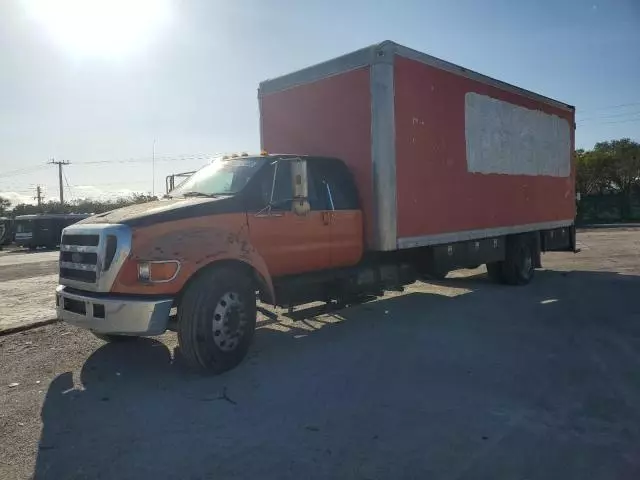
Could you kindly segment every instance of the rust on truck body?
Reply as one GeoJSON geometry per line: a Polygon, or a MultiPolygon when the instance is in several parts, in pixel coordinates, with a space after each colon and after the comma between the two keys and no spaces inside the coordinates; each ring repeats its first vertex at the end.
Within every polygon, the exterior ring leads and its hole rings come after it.
{"type": "Polygon", "coordinates": [[[248,232],[246,214],[241,213],[215,215],[215,221],[210,217],[190,218],[135,228],[133,232],[132,245],[132,252],[127,262],[117,277],[112,288],[112,293],[135,294],[177,294],[197,271],[216,262],[224,260],[235,260],[251,266],[260,276],[267,288],[269,296],[273,297],[273,287],[267,265],[252,244],[248,232]],[[138,261],[175,260],[180,261],[180,270],[172,281],[164,283],[148,283],[140,282],[137,277],[137,270],[132,270],[132,266],[137,268],[138,261]]]}

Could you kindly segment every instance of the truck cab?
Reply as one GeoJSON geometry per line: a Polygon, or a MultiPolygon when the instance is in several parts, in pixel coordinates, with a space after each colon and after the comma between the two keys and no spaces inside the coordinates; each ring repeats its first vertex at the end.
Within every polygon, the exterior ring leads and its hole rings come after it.
{"type": "Polygon", "coordinates": [[[288,155],[259,155],[217,159],[195,173],[160,201],[128,207],[88,218],[64,230],[61,243],[60,284],[57,289],[58,316],[65,321],[90,330],[105,340],[118,340],[131,336],[159,335],[169,328],[172,311],[177,313],[177,328],[183,353],[192,365],[214,371],[227,370],[244,356],[255,326],[256,292],[265,303],[284,305],[311,299],[327,299],[327,291],[291,287],[291,279],[311,278],[352,267],[362,261],[364,246],[362,213],[351,173],[343,162],[334,158],[288,155]]]}

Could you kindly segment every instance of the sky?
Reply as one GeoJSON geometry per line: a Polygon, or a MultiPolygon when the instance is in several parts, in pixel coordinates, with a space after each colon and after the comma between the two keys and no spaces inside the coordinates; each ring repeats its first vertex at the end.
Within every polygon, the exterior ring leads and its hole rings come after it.
{"type": "Polygon", "coordinates": [[[259,152],[257,89],[259,82],[389,39],[479,72],[576,106],[576,148],[590,148],[598,141],[626,137],[640,141],[640,0],[518,0],[338,0],[0,0],[0,194],[16,202],[33,202],[37,185],[41,185],[47,201],[58,197],[57,167],[47,164],[52,158],[71,162],[64,168],[65,198],[108,197],[136,192],[164,193],[164,176],[201,167],[208,155],[220,152],[259,152]]]}

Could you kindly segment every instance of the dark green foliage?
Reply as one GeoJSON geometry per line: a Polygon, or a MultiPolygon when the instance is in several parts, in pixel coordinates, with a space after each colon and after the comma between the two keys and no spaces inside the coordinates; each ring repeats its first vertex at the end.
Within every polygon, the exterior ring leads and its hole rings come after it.
{"type": "Polygon", "coordinates": [[[581,193],[582,198],[578,205],[578,220],[586,222],[599,222],[635,220],[640,219],[640,144],[625,137],[624,139],[598,142],[591,151],[576,150],[576,191],[581,193]]]}
{"type": "MultiPolygon", "coordinates": [[[[48,202],[41,205],[19,204],[14,206],[12,210],[3,212],[6,215],[15,216],[40,213],[83,213],[96,214],[135,204],[145,203],[150,201],[157,200],[157,197],[146,194],[134,194],[130,196],[111,200],[93,200],[89,199],[75,200],[62,205],[58,202],[48,202]]],[[[0,198],[0,212],[2,212],[3,199],[0,198]]]]}

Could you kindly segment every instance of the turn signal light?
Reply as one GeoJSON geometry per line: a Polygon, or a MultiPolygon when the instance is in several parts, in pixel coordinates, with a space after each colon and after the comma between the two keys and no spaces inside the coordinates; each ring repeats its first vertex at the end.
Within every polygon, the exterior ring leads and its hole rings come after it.
{"type": "Polygon", "coordinates": [[[159,283],[172,281],[176,277],[180,267],[180,262],[173,260],[169,261],[163,261],[141,262],[138,265],[138,279],[145,282],[159,283]]]}

